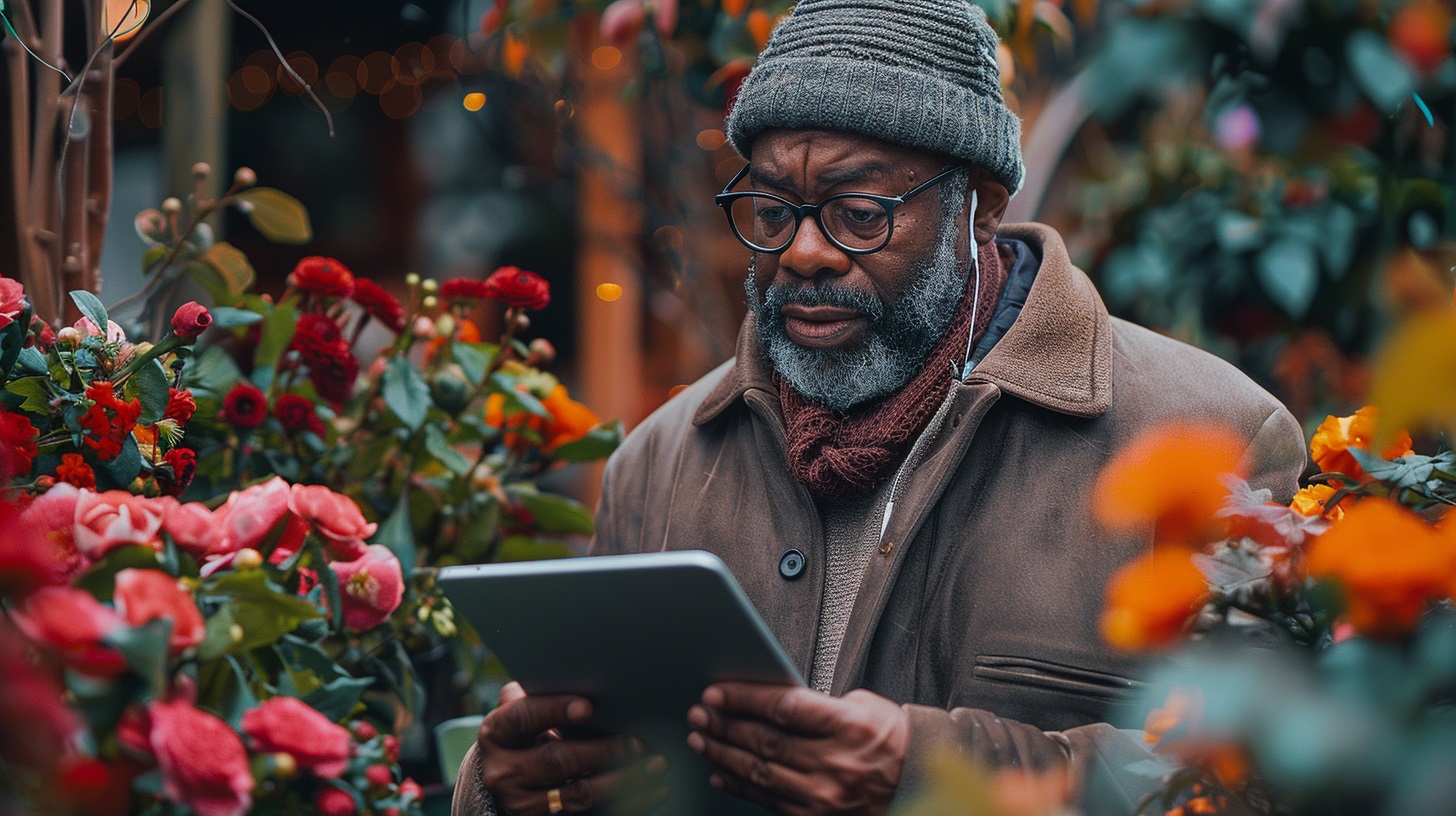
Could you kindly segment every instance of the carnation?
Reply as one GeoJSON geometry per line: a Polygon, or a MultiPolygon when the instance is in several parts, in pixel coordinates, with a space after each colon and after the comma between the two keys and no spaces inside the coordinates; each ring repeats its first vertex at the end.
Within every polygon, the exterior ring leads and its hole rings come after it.
{"type": "Polygon", "coordinates": [[[310,363],[310,375],[315,388],[321,397],[333,403],[343,403],[351,397],[359,371],[359,364],[352,354],[346,352],[327,359],[310,363]]]}
{"type": "Polygon", "coordinates": [[[87,432],[84,442],[94,450],[101,461],[109,461],[119,455],[127,438],[134,428],[142,410],[139,399],[123,401],[115,396],[113,383],[104,381],[96,381],[86,388],[86,398],[94,404],[78,419],[79,423],[87,432]]]}
{"type": "Polygon", "coordinates": [[[349,349],[336,322],[325,315],[314,313],[305,313],[299,318],[290,347],[298,352],[309,365],[348,353],[349,349]]]}
{"type": "Polygon", "coordinates": [[[196,475],[197,461],[195,452],[191,448],[179,447],[168,451],[163,457],[164,467],[158,469],[153,473],[164,495],[178,496],[188,488],[196,475]]]}
{"type": "Polygon", "coordinates": [[[73,453],[64,453],[62,457],[62,462],[56,469],[56,477],[60,480],[76,487],[94,489],[96,484],[94,471],[85,461],[81,454],[73,453]]]}
{"type": "Polygon", "coordinates": [[[287,432],[312,432],[322,437],[327,432],[322,421],[318,416],[314,404],[306,398],[296,394],[288,393],[280,396],[275,404],[274,413],[287,432]]]}
{"type": "Polygon", "coordinates": [[[352,299],[371,317],[396,334],[404,330],[405,325],[403,308],[398,299],[374,282],[364,278],[356,278],[352,299]]]}
{"type": "Polygon", "coordinates": [[[449,302],[454,303],[465,301],[471,302],[485,300],[493,297],[486,281],[464,278],[455,278],[444,282],[440,287],[439,292],[440,297],[449,302]]]}
{"type": "Polygon", "coordinates": [[[346,267],[335,259],[317,256],[311,256],[300,260],[289,278],[289,282],[300,290],[309,294],[327,297],[347,298],[352,295],[355,285],[354,276],[346,267]]]}
{"type": "Polygon", "coordinates": [[[247,381],[239,381],[224,398],[222,410],[219,415],[226,421],[239,428],[249,429],[254,428],[261,424],[267,414],[267,402],[265,393],[247,381]]]}
{"type": "Polygon", "coordinates": [[[173,420],[179,425],[185,425],[192,417],[196,410],[196,404],[190,391],[185,389],[169,388],[168,404],[163,418],[173,420]]]}
{"type": "Polygon", "coordinates": [[[539,310],[548,305],[550,298],[549,285],[545,279],[535,273],[523,270],[513,266],[499,268],[484,281],[488,296],[502,301],[512,308],[527,310],[539,310]]]}

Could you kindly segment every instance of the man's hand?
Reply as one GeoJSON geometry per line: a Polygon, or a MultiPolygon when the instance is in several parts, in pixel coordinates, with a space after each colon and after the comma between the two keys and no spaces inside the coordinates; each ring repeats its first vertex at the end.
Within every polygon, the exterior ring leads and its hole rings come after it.
{"type": "Polygon", "coordinates": [[[503,812],[520,816],[534,816],[620,808],[622,812],[645,813],[667,799],[665,758],[644,756],[642,744],[633,738],[617,736],[588,739],[563,739],[560,728],[587,723],[593,714],[590,702],[584,698],[564,695],[528,697],[519,684],[512,682],[501,690],[498,707],[486,716],[478,732],[477,747],[484,785],[503,812]]]}
{"type": "Polygon", "coordinates": [[[829,814],[884,814],[898,786],[908,743],[908,717],[898,704],[862,689],[836,699],[801,687],[722,682],[708,688],[689,712],[689,747],[704,756],[719,769],[709,780],[715,786],[790,816],[829,814]]]}

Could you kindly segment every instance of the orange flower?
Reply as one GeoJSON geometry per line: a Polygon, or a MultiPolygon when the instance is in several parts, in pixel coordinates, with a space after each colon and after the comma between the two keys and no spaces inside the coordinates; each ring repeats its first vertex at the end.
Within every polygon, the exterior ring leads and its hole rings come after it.
{"type": "Polygon", "coordinates": [[[1449,595],[1456,580],[1456,538],[1430,525],[1415,514],[1386,499],[1371,497],[1358,502],[1346,512],[1344,519],[1312,542],[1307,563],[1310,576],[1335,578],[1343,588],[1347,618],[1359,633],[1379,637],[1399,637],[1413,630],[1429,600],[1449,595]]]}
{"type": "MultiPolygon", "coordinates": [[[[1366,482],[1370,478],[1348,451],[1352,448],[1368,451],[1375,430],[1378,409],[1374,406],[1365,406],[1352,415],[1345,417],[1327,416],[1326,420],[1319,426],[1310,443],[1311,458],[1322,472],[1338,472],[1366,482]]],[[[1411,445],[1412,441],[1408,432],[1401,431],[1390,445],[1380,454],[1382,458],[1391,459],[1412,454],[1411,445]]]]}
{"type": "Polygon", "coordinates": [[[1158,543],[1196,544],[1215,536],[1214,519],[1229,491],[1219,480],[1227,473],[1241,474],[1241,458],[1245,444],[1236,434],[1222,427],[1173,422],[1151,428],[1128,443],[1104,468],[1093,489],[1092,510],[1099,522],[1115,531],[1132,531],[1152,526],[1158,543]]]}
{"type": "Polygon", "coordinates": [[[746,27],[760,50],[767,44],[775,23],[772,17],[764,10],[758,9],[750,12],[746,19],[746,27]]]}
{"type": "Polygon", "coordinates": [[[1333,506],[1327,504],[1337,491],[1334,487],[1322,484],[1314,484],[1302,488],[1292,499],[1290,507],[1302,515],[1310,517],[1325,517],[1338,522],[1344,515],[1344,505],[1352,502],[1347,499],[1333,506]]]}
{"type": "Polygon", "coordinates": [[[539,432],[543,450],[548,451],[581,438],[601,421],[586,405],[570,398],[566,386],[557,384],[542,403],[551,415],[550,420],[524,412],[505,417],[505,395],[496,393],[487,397],[485,408],[485,423],[494,428],[509,429],[503,440],[507,447],[517,447],[522,437],[513,431],[528,429],[539,432]]]}
{"type": "Polygon", "coordinates": [[[56,477],[60,480],[80,488],[94,489],[96,485],[95,476],[93,470],[85,461],[82,455],[75,453],[67,453],[62,455],[62,462],[56,469],[56,477]]]}
{"type": "Polygon", "coordinates": [[[1103,637],[1114,647],[1131,651],[1167,646],[1176,641],[1190,616],[1197,611],[1208,590],[1203,575],[1194,564],[1187,550],[1175,548],[1154,550],[1123,567],[1110,582],[1107,593],[1107,607],[1100,621],[1103,637]]]}
{"type": "MultiPolygon", "coordinates": [[[[482,341],[482,335],[476,323],[468,318],[461,318],[458,323],[452,339],[457,342],[468,343],[478,343],[482,341]]],[[[448,340],[444,337],[437,336],[428,341],[425,348],[425,358],[428,362],[433,359],[439,348],[448,340]]]]}

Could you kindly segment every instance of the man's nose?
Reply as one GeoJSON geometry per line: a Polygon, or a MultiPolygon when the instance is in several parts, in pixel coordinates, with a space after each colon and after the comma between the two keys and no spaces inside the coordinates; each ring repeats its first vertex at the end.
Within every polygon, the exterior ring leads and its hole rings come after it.
{"type": "Polygon", "coordinates": [[[780,254],[779,265],[791,273],[806,278],[811,278],[824,274],[843,275],[849,271],[851,264],[850,256],[831,242],[820,228],[818,221],[812,217],[806,217],[801,221],[791,244],[780,254]]]}

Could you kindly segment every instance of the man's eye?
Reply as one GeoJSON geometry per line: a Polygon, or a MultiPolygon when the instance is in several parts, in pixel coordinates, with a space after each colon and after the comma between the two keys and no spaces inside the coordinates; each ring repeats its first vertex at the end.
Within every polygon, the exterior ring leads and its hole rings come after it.
{"type": "Polygon", "coordinates": [[[787,207],[770,205],[758,208],[757,216],[762,222],[773,224],[780,224],[788,220],[792,217],[787,207]]]}

